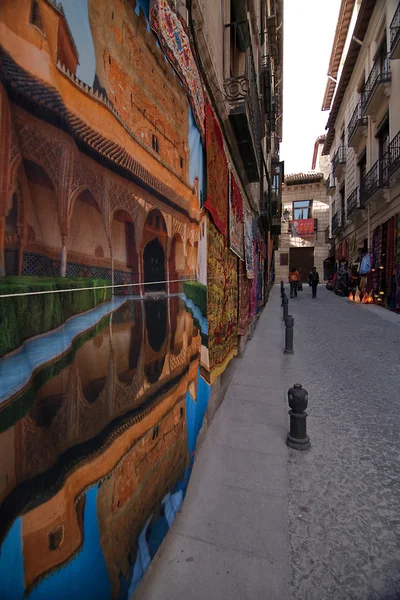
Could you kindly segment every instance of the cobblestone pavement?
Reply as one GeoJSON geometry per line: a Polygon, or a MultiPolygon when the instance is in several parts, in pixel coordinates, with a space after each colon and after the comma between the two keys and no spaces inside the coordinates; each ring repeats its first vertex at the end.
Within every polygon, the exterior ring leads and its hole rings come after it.
{"type": "Polygon", "coordinates": [[[306,287],[297,300],[290,300],[289,309],[295,320],[295,355],[284,358],[284,377],[286,388],[298,381],[309,391],[308,430],[312,444],[311,450],[303,454],[289,449],[289,526],[292,570],[291,587],[293,600],[399,600],[400,594],[400,319],[382,309],[352,305],[320,286],[317,300],[312,300],[310,288],[306,287]]]}

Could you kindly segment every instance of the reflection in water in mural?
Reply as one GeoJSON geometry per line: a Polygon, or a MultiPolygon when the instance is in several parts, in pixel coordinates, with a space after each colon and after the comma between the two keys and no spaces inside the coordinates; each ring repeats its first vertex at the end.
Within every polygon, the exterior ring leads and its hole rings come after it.
{"type": "Polygon", "coordinates": [[[35,371],[26,386],[2,403],[0,413],[0,545],[0,598],[21,599],[28,594],[31,599],[56,598],[129,598],[136,588],[181,505],[190,474],[197,437],[207,407],[209,387],[200,375],[199,359],[204,329],[178,296],[154,300],[127,300],[88,329],[82,329],[73,339],[68,351],[35,371]]]}

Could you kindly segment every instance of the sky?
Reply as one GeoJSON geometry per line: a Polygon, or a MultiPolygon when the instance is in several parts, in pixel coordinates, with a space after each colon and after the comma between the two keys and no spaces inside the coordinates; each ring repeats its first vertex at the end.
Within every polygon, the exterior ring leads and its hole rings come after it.
{"type": "Polygon", "coordinates": [[[328,110],[322,113],[321,108],[327,80],[327,73],[340,4],[340,0],[284,0],[284,76],[283,99],[283,140],[281,145],[280,158],[285,161],[285,174],[310,171],[315,139],[324,133],[329,114],[328,110]]]}

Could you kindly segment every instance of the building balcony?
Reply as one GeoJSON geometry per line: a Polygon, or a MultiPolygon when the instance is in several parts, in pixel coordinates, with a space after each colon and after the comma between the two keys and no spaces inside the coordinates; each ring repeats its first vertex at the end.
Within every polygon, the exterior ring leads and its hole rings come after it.
{"type": "Polygon", "coordinates": [[[348,125],[348,145],[354,148],[357,148],[363,138],[367,133],[368,117],[362,114],[362,106],[360,101],[353,113],[348,125]]]}
{"type": "Polygon", "coordinates": [[[388,161],[386,155],[383,160],[378,160],[366,174],[362,180],[360,186],[360,207],[364,209],[368,200],[377,198],[378,196],[382,194],[382,190],[388,187],[388,161]]]}
{"type": "MultiPolygon", "coordinates": [[[[237,60],[236,64],[243,64],[240,75],[225,79],[224,84],[225,97],[229,105],[229,119],[235,134],[236,140],[249,182],[259,182],[261,175],[261,142],[263,135],[263,128],[258,91],[257,79],[251,47],[250,45],[243,54],[243,60],[237,60]]],[[[231,24],[226,27],[235,25],[231,24]]]]}
{"type": "Polygon", "coordinates": [[[328,226],[325,230],[325,244],[330,244],[332,241],[332,239],[330,235],[330,227],[328,224],[328,226]]]}
{"type": "Polygon", "coordinates": [[[388,149],[386,156],[386,164],[387,178],[390,184],[395,180],[400,179],[400,131],[397,134],[389,144],[388,149]]]}
{"type": "Polygon", "coordinates": [[[349,221],[354,214],[361,208],[360,201],[359,189],[357,186],[352,193],[351,193],[347,199],[347,220],[349,221]]]}
{"type": "Polygon", "coordinates": [[[326,181],[326,192],[328,196],[333,196],[335,192],[336,186],[336,181],[335,177],[332,172],[328,177],[326,181]]]}
{"type": "Polygon", "coordinates": [[[346,166],[346,150],[345,146],[340,146],[334,155],[332,163],[332,172],[337,178],[344,174],[346,166]]]}
{"type": "Polygon", "coordinates": [[[362,112],[364,116],[373,115],[385,100],[385,98],[390,96],[390,89],[391,75],[389,59],[387,58],[376,61],[364,86],[362,93],[362,112]]]}
{"type": "Polygon", "coordinates": [[[278,215],[277,217],[272,217],[271,232],[270,230],[271,236],[276,237],[280,235],[281,235],[281,219],[278,215]]]}
{"type": "Polygon", "coordinates": [[[392,60],[400,58],[400,2],[390,25],[390,57],[392,60]]]}
{"type": "Polygon", "coordinates": [[[332,218],[331,228],[332,236],[336,235],[342,227],[342,214],[341,210],[340,210],[336,212],[332,218]]]}

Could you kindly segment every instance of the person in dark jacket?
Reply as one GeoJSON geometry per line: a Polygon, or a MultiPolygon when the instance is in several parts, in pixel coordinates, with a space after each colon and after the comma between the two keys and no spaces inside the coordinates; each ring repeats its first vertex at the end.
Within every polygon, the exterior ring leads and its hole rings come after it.
{"type": "Polygon", "coordinates": [[[312,298],[316,298],[317,296],[317,287],[319,283],[319,275],[315,266],[314,266],[311,271],[309,275],[309,283],[312,288],[312,298]]]}

